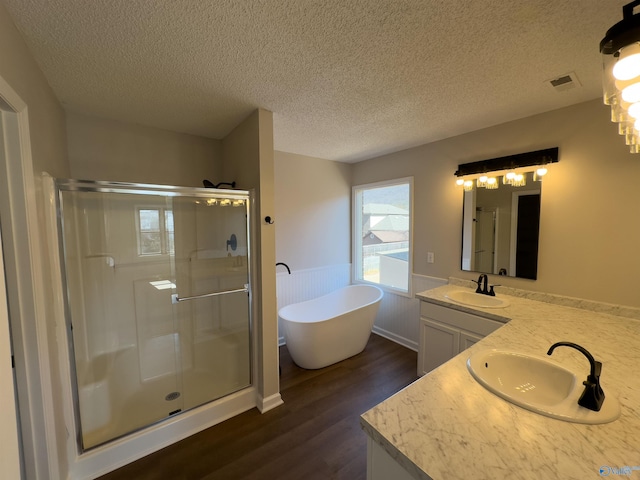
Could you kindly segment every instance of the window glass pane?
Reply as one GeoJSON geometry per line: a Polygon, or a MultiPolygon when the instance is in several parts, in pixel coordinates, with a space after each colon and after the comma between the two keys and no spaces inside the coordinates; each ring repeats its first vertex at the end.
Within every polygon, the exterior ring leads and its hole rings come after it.
{"type": "Polygon", "coordinates": [[[174,234],[173,232],[169,232],[168,234],[167,232],[166,238],[167,248],[168,252],[172,254],[175,253],[174,242],[174,234]]]}
{"type": "Polygon", "coordinates": [[[174,232],[173,213],[171,210],[165,210],[165,228],[166,232],[174,232]]]}
{"type": "Polygon", "coordinates": [[[140,253],[143,255],[158,254],[162,253],[161,250],[161,236],[159,232],[141,232],[140,237],[140,253]]]}
{"type": "Polygon", "coordinates": [[[359,258],[359,270],[357,274],[359,279],[408,292],[410,248],[410,183],[404,183],[395,185],[379,186],[369,188],[363,187],[356,191],[358,209],[357,213],[361,238],[356,239],[356,251],[359,258]]]}
{"type": "Polygon", "coordinates": [[[140,230],[144,232],[149,231],[159,232],[160,228],[159,217],[160,212],[156,209],[139,209],[140,230]]]}

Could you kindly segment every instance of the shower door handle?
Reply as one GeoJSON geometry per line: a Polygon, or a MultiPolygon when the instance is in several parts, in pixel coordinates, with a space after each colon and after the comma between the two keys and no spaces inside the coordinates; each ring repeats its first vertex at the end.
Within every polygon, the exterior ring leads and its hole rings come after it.
{"type": "Polygon", "coordinates": [[[185,301],[193,300],[203,298],[223,295],[235,293],[248,292],[249,285],[245,284],[243,288],[213,292],[205,294],[183,297],[179,297],[177,293],[171,295],[172,304],[176,304],[180,302],[185,301]]]}

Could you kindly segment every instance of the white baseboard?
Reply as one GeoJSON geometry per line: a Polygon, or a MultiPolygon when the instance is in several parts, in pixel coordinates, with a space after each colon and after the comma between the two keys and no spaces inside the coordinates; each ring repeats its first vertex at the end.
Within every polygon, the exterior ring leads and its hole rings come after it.
{"type": "Polygon", "coordinates": [[[373,333],[388,339],[405,347],[417,352],[418,350],[418,346],[417,342],[410,340],[383,329],[374,325],[372,332],[373,333]]]}
{"type": "Polygon", "coordinates": [[[262,414],[277,407],[284,403],[279,392],[270,396],[266,398],[262,398],[258,395],[257,402],[257,407],[262,414]]]}

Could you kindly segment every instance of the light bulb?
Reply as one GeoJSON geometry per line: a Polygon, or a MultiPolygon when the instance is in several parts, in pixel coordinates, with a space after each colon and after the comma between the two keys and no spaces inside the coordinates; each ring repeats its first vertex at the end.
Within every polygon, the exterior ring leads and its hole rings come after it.
{"type": "Polygon", "coordinates": [[[618,80],[629,80],[640,75],[640,44],[634,43],[622,48],[620,51],[620,57],[613,67],[612,74],[618,80]]]}
{"type": "Polygon", "coordinates": [[[463,178],[458,178],[456,181],[456,185],[461,186],[463,185],[465,181],[464,180],[463,178]]]}
{"type": "Polygon", "coordinates": [[[486,188],[489,189],[497,189],[498,187],[498,183],[496,178],[494,177],[489,177],[486,182],[486,188]]]}
{"type": "Polygon", "coordinates": [[[516,175],[514,171],[510,171],[503,176],[503,183],[506,184],[512,184],[513,181],[516,175]]]}
{"type": "Polygon", "coordinates": [[[623,101],[631,103],[635,103],[640,101],[640,83],[636,82],[629,85],[623,88],[621,94],[623,101]]]}
{"type": "Polygon", "coordinates": [[[473,190],[473,182],[470,180],[466,180],[463,185],[463,187],[465,191],[469,191],[473,190]]]}
{"type": "Polygon", "coordinates": [[[539,167],[534,173],[533,177],[533,181],[541,181],[543,176],[547,174],[548,170],[544,167],[539,167]]]}
{"type": "Polygon", "coordinates": [[[640,118],[640,102],[638,102],[631,105],[628,110],[628,115],[633,118],[635,119],[640,118]]]}
{"type": "Polygon", "coordinates": [[[522,174],[516,174],[511,184],[515,187],[525,186],[526,184],[526,177],[522,174]]]}
{"type": "Polygon", "coordinates": [[[486,175],[481,175],[477,180],[477,186],[480,187],[486,187],[486,183],[488,178],[486,175]]]}

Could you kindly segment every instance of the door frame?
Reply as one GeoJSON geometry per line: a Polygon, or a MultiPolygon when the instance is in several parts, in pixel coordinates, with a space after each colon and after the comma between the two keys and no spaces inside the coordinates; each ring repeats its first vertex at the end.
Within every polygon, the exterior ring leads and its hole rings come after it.
{"type": "Polygon", "coordinates": [[[45,478],[54,480],[60,478],[58,463],[59,459],[56,434],[47,324],[46,317],[46,290],[42,233],[39,227],[37,191],[32,159],[28,106],[6,81],[0,75],[0,112],[3,118],[2,125],[4,137],[12,140],[3,144],[3,151],[0,157],[0,212],[3,218],[4,264],[7,286],[7,299],[11,313],[10,320],[11,335],[15,365],[15,374],[19,415],[19,425],[25,474],[27,478],[45,478]]]}
{"type": "Polygon", "coordinates": [[[14,374],[13,369],[13,357],[11,343],[9,320],[9,314],[7,302],[1,232],[0,232],[0,289],[0,403],[3,413],[0,422],[0,465],[3,465],[3,474],[10,478],[22,479],[22,455],[20,445],[20,436],[18,428],[18,411],[16,402],[14,374]]]}

